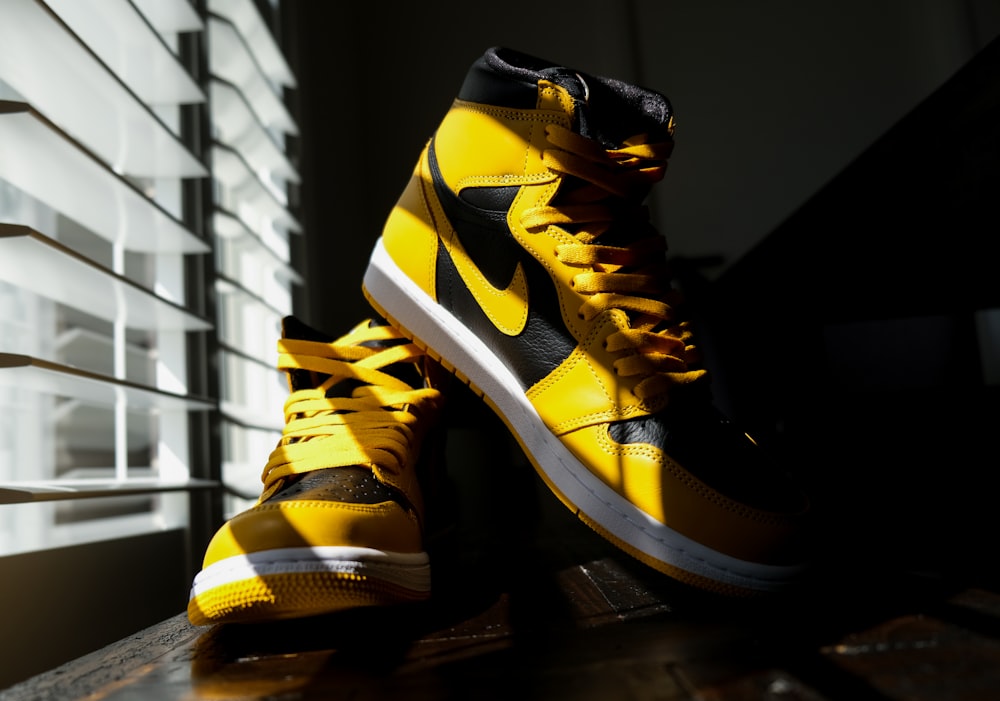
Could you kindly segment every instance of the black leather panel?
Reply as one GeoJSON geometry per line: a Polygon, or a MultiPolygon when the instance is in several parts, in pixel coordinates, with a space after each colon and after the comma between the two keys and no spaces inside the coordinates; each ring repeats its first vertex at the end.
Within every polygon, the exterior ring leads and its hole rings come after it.
{"type": "Polygon", "coordinates": [[[576,342],[564,326],[550,279],[544,269],[529,255],[521,250],[520,258],[525,271],[529,289],[529,313],[525,329],[516,336],[511,337],[498,330],[486,316],[460,277],[446,250],[442,246],[438,248],[436,282],[439,302],[489,346],[515,374],[524,390],[530,387],[553,371],[576,347],[576,342]]]}
{"type": "Polygon", "coordinates": [[[398,491],[378,481],[370,470],[362,467],[337,467],[309,472],[296,479],[292,478],[284,488],[268,499],[267,503],[287,501],[322,501],[359,504],[376,504],[394,500],[408,510],[412,507],[398,491]]]}
{"type": "Polygon", "coordinates": [[[766,454],[711,404],[707,397],[673,397],[668,407],[653,415],[612,423],[609,428],[611,438],[621,444],[645,443],[658,447],[689,472],[724,495],[760,509],[776,511],[791,511],[801,507],[801,495],[767,458],[766,454]]]}
{"type": "Polygon", "coordinates": [[[522,249],[513,239],[506,222],[507,211],[518,191],[517,187],[467,189],[462,197],[474,198],[479,202],[492,205],[497,209],[486,209],[475,206],[457,195],[442,181],[433,140],[428,149],[428,159],[435,193],[462,245],[476,265],[491,284],[500,289],[506,288],[513,279],[522,249]]]}
{"type": "Polygon", "coordinates": [[[515,240],[506,223],[507,210],[517,193],[517,188],[471,188],[457,196],[443,181],[432,141],[428,150],[429,166],[436,195],[463,247],[491,284],[502,289],[509,284],[519,262],[525,272],[528,285],[529,314],[525,329],[514,338],[499,331],[486,316],[461,279],[444,247],[439,245],[436,286],[439,302],[493,348],[518,377],[524,390],[547,375],[576,348],[576,341],[564,326],[551,279],[539,263],[515,240]],[[500,207],[504,209],[490,210],[475,206],[472,202],[500,207]]]}

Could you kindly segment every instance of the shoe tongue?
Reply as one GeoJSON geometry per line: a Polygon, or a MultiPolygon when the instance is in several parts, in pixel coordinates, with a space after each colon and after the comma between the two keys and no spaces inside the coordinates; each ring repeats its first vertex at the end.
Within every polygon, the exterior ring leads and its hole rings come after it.
{"type": "MultiPolygon", "coordinates": [[[[307,324],[293,315],[282,318],[282,337],[286,339],[313,341],[323,343],[331,343],[334,339],[307,324]]],[[[304,389],[315,388],[325,380],[327,376],[301,369],[295,369],[287,371],[290,387],[292,391],[304,389]]]]}
{"type": "Polygon", "coordinates": [[[540,71],[546,78],[566,89],[577,103],[577,127],[581,135],[599,142],[606,148],[620,148],[626,139],[641,134],[659,135],[663,138],[669,138],[672,108],[668,100],[660,93],[618,80],[578,73],[564,68],[555,68],[540,71]]]}
{"type": "MultiPolygon", "coordinates": [[[[600,142],[605,148],[619,148],[628,137],[646,133],[669,139],[671,127],[672,108],[665,96],[655,91],[614,79],[591,75],[505,47],[494,47],[486,52],[476,67],[504,77],[516,84],[527,86],[543,79],[554,83],[567,90],[576,103],[577,130],[582,135],[600,142]]],[[[495,87],[503,93],[508,88],[495,87]]]]}
{"type": "MultiPolygon", "coordinates": [[[[614,79],[591,76],[560,67],[552,67],[538,71],[540,75],[566,89],[576,102],[577,131],[583,136],[599,142],[606,148],[620,148],[626,139],[641,134],[650,134],[653,138],[672,139],[671,126],[672,109],[668,100],[660,93],[614,79]]],[[[626,245],[647,232],[645,228],[619,222],[601,235],[602,242],[608,245],[626,245]]]]}
{"type": "MultiPolygon", "coordinates": [[[[539,71],[548,79],[567,90],[576,102],[577,131],[583,136],[595,140],[606,148],[620,148],[625,140],[640,134],[649,134],[653,140],[672,138],[672,108],[666,97],[657,92],[618,80],[583,74],[561,67],[554,67],[539,71]]],[[[604,245],[623,246],[652,233],[647,222],[633,222],[618,221],[600,236],[604,245]]]]}
{"type": "Polygon", "coordinates": [[[322,342],[327,343],[332,342],[333,338],[310,326],[293,315],[288,315],[282,321],[282,337],[288,339],[304,340],[322,342]]]}
{"type": "MultiPolygon", "coordinates": [[[[282,330],[283,338],[329,343],[336,339],[310,326],[293,315],[288,315],[282,321],[282,330]]],[[[302,369],[288,370],[290,386],[292,391],[315,388],[328,379],[329,375],[302,369]]],[[[417,369],[410,363],[396,363],[381,370],[415,387],[421,387],[423,381],[417,369]]],[[[337,383],[326,392],[327,396],[349,396],[354,388],[364,383],[349,379],[337,383]]],[[[398,338],[379,341],[364,342],[364,346],[376,348],[386,348],[410,342],[406,339],[398,338]]],[[[390,325],[382,318],[375,317],[368,321],[369,327],[384,326],[390,325]]]]}
{"type": "MultiPolygon", "coordinates": [[[[414,363],[396,363],[382,368],[383,372],[405,382],[414,388],[423,386],[423,378],[414,363]]],[[[410,339],[401,337],[387,340],[367,342],[363,344],[368,347],[387,348],[410,343],[410,339]]],[[[389,322],[382,318],[375,317],[369,321],[369,327],[384,326],[390,326],[389,322]]]]}

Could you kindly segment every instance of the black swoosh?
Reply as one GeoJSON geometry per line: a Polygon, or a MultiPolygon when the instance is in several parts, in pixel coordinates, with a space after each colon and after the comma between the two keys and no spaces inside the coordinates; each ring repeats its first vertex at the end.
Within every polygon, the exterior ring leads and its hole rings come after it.
{"type": "Polygon", "coordinates": [[[529,315],[524,331],[513,337],[500,332],[486,316],[461,279],[445,247],[439,245],[436,272],[436,286],[439,302],[487,344],[519,378],[522,389],[527,389],[555,369],[578,345],[564,325],[552,281],[545,269],[515,240],[506,223],[507,210],[517,193],[518,187],[470,188],[471,198],[459,197],[445,183],[439,170],[433,140],[428,149],[428,160],[435,193],[459,240],[469,256],[492,284],[499,288],[505,288],[512,280],[518,261],[524,269],[529,289],[529,315]],[[477,206],[466,200],[472,198],[480,204],[489,204],[491,208],[477,206]]]}

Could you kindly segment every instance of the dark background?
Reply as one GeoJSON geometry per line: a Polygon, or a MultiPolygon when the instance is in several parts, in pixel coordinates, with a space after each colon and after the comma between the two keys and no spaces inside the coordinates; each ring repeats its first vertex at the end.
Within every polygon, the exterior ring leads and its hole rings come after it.
{"type": "Polygon", "coordinates": [[[297,296],[298,313],[317,326],[339,333],[370,312],[359,290],[367,256],[422,147],[451,103],[469,64],[491,45],[506,45],[576,68],[647,85],[668,94],[678,115],[677,145],[667,176],[649,202],[698,323],[720,405],[770,449],[814,496],[826,561],[864,574],[889,566],[988,577],[996,574],[992,543],[999,530],[991,490],[998,459],[992,443],[1000,420],[1000,285],[996,276],[1000,145],[1000,3],[983,0],[765,2],[678,3],[654,0],[522,2],[482,5],[454,2],[371,4],[288,0],[278,21],[300,86],[288,93],[302,130],[294,145],[303,177],[298,204],[306,233],[297,255],[307,281],[297,296]]]}

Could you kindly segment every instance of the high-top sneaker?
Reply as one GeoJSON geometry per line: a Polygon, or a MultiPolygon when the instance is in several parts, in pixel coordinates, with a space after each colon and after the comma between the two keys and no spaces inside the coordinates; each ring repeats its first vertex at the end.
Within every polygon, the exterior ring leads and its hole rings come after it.
{"type": "Polygon", "coordinates": [[[285,404],[286,427],[263,472],[263,491],[255,505],[226,522],[209,543],[201,572],[194,579],[188,607],[189,620],[197,626],[217,622],[245,622],[301,617],[358,607],[396,604],[427,599],[430,592],[430,564],[424,545],[424,507],[420,474],[425,468],[418,459],[426,435],[438,417],[442,397],[439,390],[427,385],[428,372],[437,367],[426,354],[381,319],[364,321],[342,338],[332,340],[293,317],[286,317],[279,343],[279,368],[287,372],[291,392],[285,404]]]}
{"type": "Polygon", "coordinates": [[[665,239],[652,227],[644,201],[652,185],[662,179],[673,144],[674,121],[670,102],[657,92],[612,79],[593,76],[503,48],[491,49],[472,65],[453,105],[427,144],[373,251],[364,280],[365,295],[384,315],[477,391],[504,421],[553,493],[588,525],[639,560],[679,580],[719,593],[748,594],[777,590],[796,580],[802,568],[798,539],[808,500],[784,476],[769,466],[754,443],[715,410],[688,322],[678,316],[678,294],[668,276],[665,239]]]}

